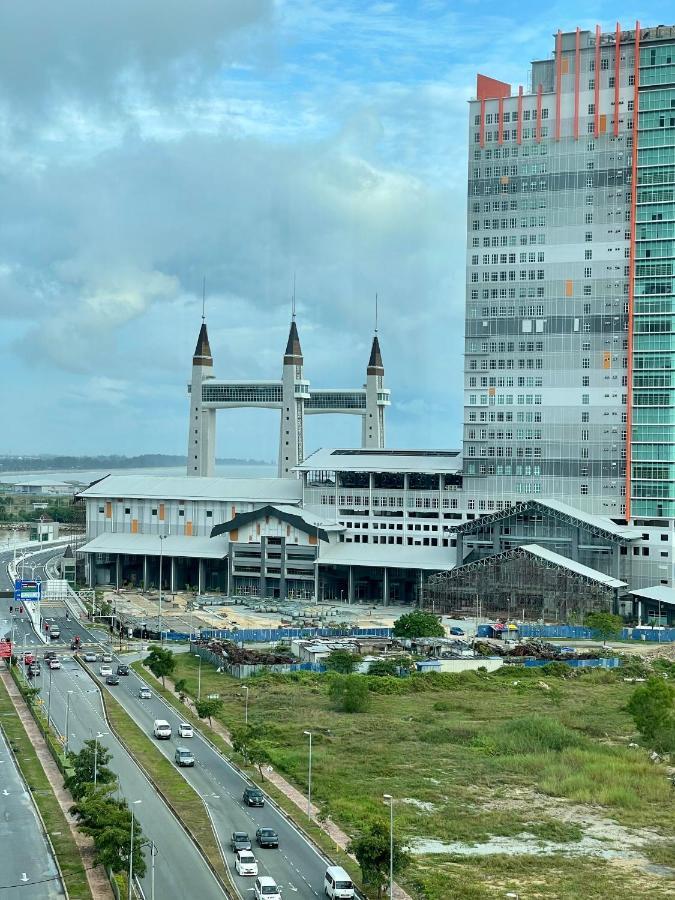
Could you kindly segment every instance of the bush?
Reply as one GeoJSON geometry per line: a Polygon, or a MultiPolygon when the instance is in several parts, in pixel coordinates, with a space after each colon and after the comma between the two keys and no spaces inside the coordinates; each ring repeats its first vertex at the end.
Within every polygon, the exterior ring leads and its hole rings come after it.
{"type": "MultiPolygon", "coordinates": [[[[499,725],[488,738],[487,748],[496,755],[520,755],[536,753],[560,752],[567,748],[580,747],[586,743],[583,737],[555,720],[546,717],[533,715],[499,725]]],[[[482,747],[482,738],[477,738],[476,744],[482,747]]]]}
{"type": "Polygon", "coordinates": [[[573,674],[573,670],[566,663],[559,661],[552,661],[541,667],[540,672],[545,675],[552,677],[564,678],[569,677],[573,674]]]}
{"type": "Polygon", "coordinates": [[[329,694],[339,710],[350,713],[364,712],[368,709],[370,702],[367,680],[362,676],[356,675],[338,676],[333,679],[329,689],[329,694]]]}
{"type": "Polygon", "coordinates": [[[641,685],[634,690],[627,707],[628,711],[632,716],[638,730],[645,739],[651,740],[660,732],[675,728],[675,717],[673,708],[675,696],[675,688],[659,676],[651,676],[645,684],[641,685]]]}

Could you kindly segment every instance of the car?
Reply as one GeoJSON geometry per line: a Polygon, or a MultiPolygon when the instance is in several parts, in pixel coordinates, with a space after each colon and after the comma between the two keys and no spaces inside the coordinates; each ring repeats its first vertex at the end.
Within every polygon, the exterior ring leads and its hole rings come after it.
{"type": "Polygon", "coordinates": [[[84,653],[83,658],[85,662],[96,662],[97,658],[97,657],[96,653],[89,651],[89,652],[84,653]]]}
{"type": "Polygon", "coordinates": [[[139,699],[152,699],[152,694],[149,688],[145,687],[140,687],[138,694],[139,699]]]}
{"type": "Polygon", "coordinates": [[[117,675],[124,676],[129,676],[129,666],[125,664],[119,664],[116,671],[117,675]]]}
{"type": "Polygon", "coordinates": [[[99,669],[99,673],[101,677],[105,677],[112,674],[112,667],[106,664],[102,664],[99,669]]]}
{"type": "Polygon", "coordinates": [[[104,663],[112,663],[112,655],[109,653],[103,653],[101,656],[101,661],[104,663]]]}
{"type": "Polygon", "coordinates": [[[45,652],[43,657],[45,661],[50,661],[48,660],[53,659],[57,657],[56,651],[50,650],[49,650],[45,652]]]}
{"type": "Polygon", "coordinates": [[[264,807],[265,799],[263,793],[259,788],[252,786],[245,787],[243,794],[243,802],[248,806],[264,807]]]}
{"type": "Polygon", "coordinates": [[[80,641],[79,637],[71,641],[70,645],[70,649],[73,650],[79,650],[80,648],[80,641]]]}
{"type": "Polygon", "coordinates": [[[193,767],[195,764],[195,759],[192,751],[187,748],[177,746],[174,757],[176,765],[180,767],[193,767]]]}
{"type": "Polygon", "coordinates": [[[462,628],[455,626],[450,628],[449,633],[452,636],[465,636],[465,632],[462,628]]]}
{"type": "Polygon", "coordinates": [[[241,850],[251,850],[251,842],[247,833],[243,832],[233,832],[231,838],[231,850],[236,853],[241,850]]]}
{"type": "Polygon", "coordinates": [[[281,900],[281,895],[280,890],[273,878],[266,876],[257,876],[254,886],[254,894],[255,900],[281,900]]]}
{"type": "Polygon", "coordinates": [[[115,674],[111,673],[106,676],[105,681],[106,685],[113,685],[111,686],[119,685],[119,677],[115,674]]]}
{"type": "Polygon", "coordinates": [[[58,659],[50,659],[48,664],[50,669],[53,670],[57,670],[62,668],[61,661],[58,659]]]}
{"type": "Polygon", "coordinates": [[[57,626],[52,626],[50,630],[49,635],[51,640],[56,640],[60,639],[60,630],[57,626]]]}
{"type": "Polygon", "coordinates": [[[29,665],[29,672],[33,675],[41,675],[41,668],[39,662],[35,661],[29,665]]]}
{"type": "Polygon", "coordinates": [[[27,652],[25,653],[24,654],[24,665],[29,665],[33,663],[35,658],[32,652],[27,652]]]}
{"type": "Polygon", "coordinates": [[[179,737],[184,738],[194,738],[194,733],[192,725],[188,723],[180,723],[178,726],[178,733],[179,737]]]}
{"type": "Polygon", "coordinates": [[[238,874],[242,876],[258,876],[258,866],[257,861],[254,855],[250,850],[242,849],[237,852],[235,856],[235,869],[238,874]]]}
{"type": "Polygon", "coordinates": [[[577,649],[573,647],[565,646],[560,648],[560,652],[564,654],[575,655],[578,653],[577,649]]]}
{"type": "Polygon", "coordinates": [[[278,848],[279,844],[278,834],[274,829],[267,827],[261,827],[256,830],[256,841],[261,848],[278,848]]]}

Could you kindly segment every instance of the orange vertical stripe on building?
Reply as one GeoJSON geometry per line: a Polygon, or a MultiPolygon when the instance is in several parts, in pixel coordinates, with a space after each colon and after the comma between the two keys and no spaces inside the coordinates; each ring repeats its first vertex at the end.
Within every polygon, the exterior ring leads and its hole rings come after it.
{"type": "Polygon", "coordinates": [[[575,41],[575,72],[574,95],[574,137],[577,141],[579,137],[579,117],[580,95],[580,28],[577,26],[575,41]]]}
{"type": "Polygon", "coordinates": [[[621,31],[618,21],[616,26],[615,47],[615,59],[614,76],[615,80],[614,89],[614,126],[613,133],[616,138],[619,134],[620,97],[620,53],[621,31]]]}
{"type": "Polygon", "coordinates": [[[161,503],[159,505],[159,519],[160,521],[164,521],[165,517],[165,504],[161,503]]]}
{"type": "Polygon", "coordinates": [[[480,104],[480,113],[479,136],[479,144],[482,149],[484,147],[485,139],[485,99],[481,99],[480,104]]]}
{"type": "Polygon", "coordinates": [[[499,97],[498,102],[498,114],[499,118],[498,131],[498,143],[500,146],[503,142],[503,97],[499,97]]]}
{"type": "Polygon", "coordinates": [[[523,108],[523,87],[519,86],[517,106],[518,119],[517,126],[517,143],[519,146],[522,142],[522,130],[523,108]]]}
{"type": "Polygon", "coordinates": [[[537,118],[535,130],[535,140],[537,143],[541,142],[541,136],[542,104],[542,99],[543,87],[540,82],[537,89],[537,98],[536,102],[537,118]]]}
{"type": "Polygon", "coordinates": [[[562,78],[562,34],[559,28],[556,37],[556,81],[555,138],[556,141],[560,140],[561,130],[561,100],[562,78]]]}
{"type": "Polygon", "coordinates": [[[633,406],[633,338],[634,316],[634,289],[637,177],[639,109],[639,84],[640,24],[637,20],[635,28],[634,87],[633,138],[632,161],[631,200],[629,276],[628,315],[627,378],[627,395],[626,464],[626,517],[630,518],[631,512],[632,418],[633,406]]]}
{"type": "Polygon", "coordinates": [[[112,503],[107,501],[105,505],[105,514],[106,518],[112,518],[112,503]]]}
{"type": "Polygon", "coordinates": [[[596,25],[595,46],[594,99],[594,135],[597,140],[599,134],[599,113],[600,91],[600,50],[601,30],[599,25],[596,25]]]}

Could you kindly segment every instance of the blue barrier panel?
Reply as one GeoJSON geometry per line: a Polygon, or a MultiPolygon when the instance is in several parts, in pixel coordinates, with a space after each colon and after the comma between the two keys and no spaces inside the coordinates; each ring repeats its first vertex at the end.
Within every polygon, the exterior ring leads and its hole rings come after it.
{"type": "Polygon", "coordinates": [[[280,628],[273,629],[207,630],[201,630],[202,639],[210,639],[225,640],[237,642],[272,642],[291,638],[304,637],[308,638],[319,637],[338,637],[342,636],[353,637],[380,637],[387,638],[391,636],[392,628],[363,628],[345,629],[323,628],[280,628]]]}
{"type": "MultiPolygon", "coordinates": [[[[607,668],[615,668],[619,666],[620,660],[617,658],[597,658],[599,659],[580,660],[576,659],[562,660],[558,661],[572,668],[600,667],[607,668]]],[[[529,659],[525,659],[524,662],[525,667],[543,667],[553,662],[549,660],[529,659]]]]}

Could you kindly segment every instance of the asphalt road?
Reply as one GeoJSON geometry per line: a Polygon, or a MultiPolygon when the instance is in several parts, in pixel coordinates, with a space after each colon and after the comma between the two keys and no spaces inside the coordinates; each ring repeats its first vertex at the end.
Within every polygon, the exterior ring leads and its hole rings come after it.
{"type": "MultiPolygon", "coordinates": [[[[122,745],[109,733],[100,738],[100,744],[108,749],[112,756],[109,766],[119,777],[119,789],[129,804],[141,799],[140,804],[134,806],[136,816],[142,827],[146,839],[154,841],[157,849],[155,860],[155,896],[169,900],[181,900],[188,897],[197,897],[201,900],[222,900],[224,893],[205,862],[175,818],[122,745]]],[[[70,749],[77,752],[84,742],[108,731],[104,716],[99,692],[94,682],[69,653],[63,658],[63,669],[51,671],[51,704],[49,700],[50,669],[43,665],[41,676],[35,679],[34,686],[42,689],[42,694],[52,720],[61,734],[65,734],[66,712],[69,705],[68,722],[68,744],[70,749]]],[[[147,873],[142,882],[145,895],[150,898],[150,852],[146,850],[147,873]]]]}
{"type": "Polygon", "coordinates": [[[0,733],[0,896],[5,900],[54,900],[65,897],[59,874],[30,795],[26,789],[11,752],[1,731],[0,733]]]}
{"type": "MultiPolygon", "coordinates": [[[[180,770],[204,800],[209,810],[229,866],[233,871],[234,859],[229,849],[232,831],[246,831],[254,842],[256,827],[273,827],[279,835],[279,850],[253,848],[259,863],[260,874],[271,875],[282,888],[286,899],[309,900],[323,895],[324,876],[327,864],[323,857],[273,804],[267,802],[264,808],[249,808],[242,803],[243,788],[249,783],[226,759],[196,732],[193,739],[177,738],[177,727],[181,720],[176,711],[153,693],[152,700],[139,700],[138,691],[143,682],[133,671],[129,677],[121,677],[119,686],[102,686],[114,695],[136,722],[151,737],[154,720],[160,718],[169,721],[173,730],[172,740],[156,741],[156,747],[173,761],[176,746],[186,746],[192,750],[196,761],[195,767],[180,770]]],[[[233,876],[245,898],[252,887],[249,879],[238,877],[235,872],[233,876]]]]}

